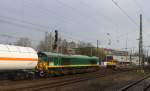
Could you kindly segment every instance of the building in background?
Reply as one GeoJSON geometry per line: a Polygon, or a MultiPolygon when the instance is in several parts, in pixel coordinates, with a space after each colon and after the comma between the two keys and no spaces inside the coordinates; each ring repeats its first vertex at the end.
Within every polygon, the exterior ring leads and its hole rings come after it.
{"type": "MultiPolygon", "coordinates": [[[[138,55],[134,55],[130,54],[126,51],[122,51],[118,50],[108,49],[105,48],[103,49],[106,55],[106,57],[108,56],[112,56],[112,59],[116,61],[121,63],[126,62],[131,63],[133,65],[139,65],[139,59],[138,55]]],[[[108,62],[107,58],[103,59],[104,60],[100,63],[105,66],[107,65],[107,60],[108,62]]],[[[146,62],[145,64],[147,64],[146,62]]]]}

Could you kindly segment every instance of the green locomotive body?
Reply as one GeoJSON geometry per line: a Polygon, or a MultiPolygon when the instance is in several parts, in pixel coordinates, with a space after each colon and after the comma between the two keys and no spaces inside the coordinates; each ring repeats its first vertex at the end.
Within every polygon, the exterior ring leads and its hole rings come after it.
{"type": "Polygon", "coordinates": [[[67,55],[55,53],[47,52],[40,52],[38,53],[39,57],[39,62],[36,68],[41,74],[39,75],[41,76],[56,75],[71,74],[87,72],[95,71],[99,69],[99,61],[98,57],[92,57],[80,55],[67,55]]]}

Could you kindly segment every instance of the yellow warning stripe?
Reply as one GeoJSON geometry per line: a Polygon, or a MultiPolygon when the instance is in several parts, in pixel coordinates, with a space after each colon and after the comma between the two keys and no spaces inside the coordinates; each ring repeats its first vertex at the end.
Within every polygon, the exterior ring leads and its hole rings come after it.
{"type": "Polygon", "coordinates": [[[54,68],[67,67],[80,67],[93,66],[100,66],[98,65],[63,65],[61,66],[48,66],[48,68],[54,68]]]}

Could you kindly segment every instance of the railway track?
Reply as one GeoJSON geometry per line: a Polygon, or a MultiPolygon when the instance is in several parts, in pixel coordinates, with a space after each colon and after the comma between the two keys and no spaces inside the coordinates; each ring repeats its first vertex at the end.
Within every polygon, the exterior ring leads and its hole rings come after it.
{"type": "Polygon", "coordinates": [[[67,85],[76,83],[89,80],[95,79],[100,77],[104,77],[106,75],[100,75],[98,74],[94,76],[90,76],[86,78],[87,77],[81,77],[75,78],[64,80],[60,81],[62,82],[59,81],[50,83],[44,84],[37,86],[33,87],[32,85],[32,87],[22,88],[21,91],[27,91],[25,90],[30,91],[41,91],[46,89],[50,89],[58,87],[67,85]]]}
{"type": "Polygon", "coordinates": [[[16,81],[15,83],[15,81],[8,83],[7,83],[3,85],[3,83],[0,84],[0,91],[40,91],[49,89],[53,88],[60,87],[72,84],[81,82],[89,80],[91,80],[102,77],[113,74],[118,74],[129,71],[135,70],[136,69],[120,70],[116,71],[103,69],[103,71],[101,68],[101,71],[89,73],[80,74],[72,75],[61,77],[57,77],[42,79],[38,79],[31,81],[16,81]]]}
{"type": "MultiPolygon", "coordinates": [[[[53,78],[56,80],[49,80],[45,81],[41,82],[43,81],[32,82],[34,83],[30,82],[29,84],[27,83],[23,85],[21,84],[22,85],[17,85],[17,87],[15,86],[16,87],[11,86],[9,89],[8,87],[4,89],[1,90],[4,91],[40,91],[54,88],[59,87],[60,87],[72,84],[81,82],[91,80],[102,77],[109,75],[110,75],[110,73],[111,72],[107,72],[104,74],[105,73],[101,74],[103,73],[100,74],[99,72],[92,72],[94,73],[87,74],[83,74],[75,76],[74,75],[71,77],[66,78],[62,79],[64,78],[59,79],[53,78]]],[[[113,71],[111,74],[115,74],[113,73],[118,74],[119,74],[123,72],[132,71],[130,70],[125,70],[121,71],[113,71]]]]}
{"type": "Polygon", "coordinates": [[[2,90],[5,91],[36,91],[40,90],[40,91],[45,89],[56,88],[54,87],[64,86],[70,84],[77,83],[78,82],[90,80],[101,77],[105,76],[106,75],[96,73],[96,74],[93,75],[93,74],[81,77],[76,77],[64,79],[57,80],[53,81],[49,81],[41,84],[41,83],[35,85],[35,84],[29,86],[25,86],[14,88],[12,88],[8,89],[10,88],[4,89],[2,90]]]}
{"type": "Polygon", "coordinates": [[[148,75],[144,77],[143,78],[136,81],[127,85],[117,91],[150,91],[150,75],[148,75]]]}

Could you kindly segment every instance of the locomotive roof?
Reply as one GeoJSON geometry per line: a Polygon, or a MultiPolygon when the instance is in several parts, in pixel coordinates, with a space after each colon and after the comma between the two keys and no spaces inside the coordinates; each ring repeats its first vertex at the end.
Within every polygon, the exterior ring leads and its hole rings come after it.
{"type": "Polygon", "coordinates": [[[57,56],[55,57],[60,56],[63,54],[49,52],[38,52],[39,54],[43,54],[47,56],[57,56]]]}
{"type": "Polygon", "coordinates": [[[66,55],[58,53],[46,52],[38,52],[45,55],[49,57],[53,57],[51,56],[56,57],[70,58],[85,58],[94,59],[98,59],[98,57],[93,56],[93,57],[82,55],[66,55]]]}

